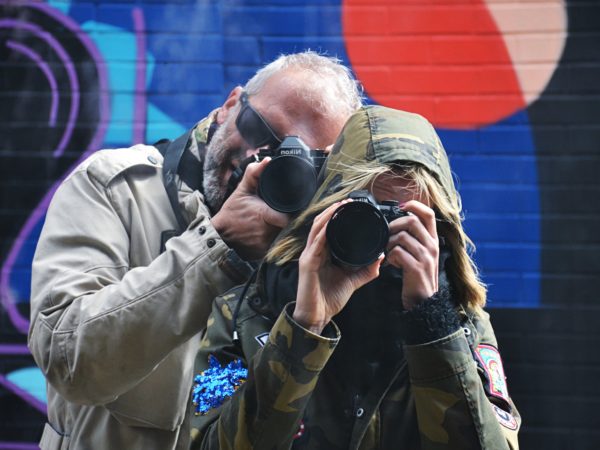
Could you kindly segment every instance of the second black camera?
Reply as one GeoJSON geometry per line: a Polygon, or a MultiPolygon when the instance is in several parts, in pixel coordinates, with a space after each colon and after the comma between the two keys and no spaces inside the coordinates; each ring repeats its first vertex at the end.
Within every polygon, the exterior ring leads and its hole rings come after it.
{"type": "Polygon", "coordinates": [[[388,223],[400,217],[408,215],[409,214],[401,209],[396,201],[385,201],[379,204],[368,190],[352,191],[348,197],[354,201],[342,205],[334,213],[327,225],[326,236],[332,259],[338,265],[353,268],[358,268],[366,266],[374,262],[385,249],[389,239],[389,228],[388,223]]]}

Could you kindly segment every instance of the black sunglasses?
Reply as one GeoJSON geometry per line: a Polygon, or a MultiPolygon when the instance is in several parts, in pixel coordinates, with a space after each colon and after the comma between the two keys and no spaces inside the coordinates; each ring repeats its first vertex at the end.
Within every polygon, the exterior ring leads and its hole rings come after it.
{"type": "Polygon", "coordinates": [[[267,146],[271,148],[275,148],[282,142],[267,121],[250,105],[247,92],[242,92],[240,99],[241,104],[241,108],[235,122],[239,132],[245,141],[253,148],[259,148],[267,146]]]}

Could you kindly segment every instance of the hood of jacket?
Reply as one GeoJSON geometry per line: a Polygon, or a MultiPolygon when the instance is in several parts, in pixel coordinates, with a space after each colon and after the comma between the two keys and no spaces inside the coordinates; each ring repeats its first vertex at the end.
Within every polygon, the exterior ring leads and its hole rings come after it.
{"type": "Polygon", "coordinates": [[[411,162],[423,165],[436,177],[450,198],[454,201],[457,195],[453,180],[447,155],[439,137],[431,123],[423,117],[417,114],[376,105],[362,107],[350,117],[339,136],[319,176],[319,187],[313,199],[314,202],[336,191],[348,172],[346,168],[356,162],[373,161],[388,165],[400,162],[411,162]]]}

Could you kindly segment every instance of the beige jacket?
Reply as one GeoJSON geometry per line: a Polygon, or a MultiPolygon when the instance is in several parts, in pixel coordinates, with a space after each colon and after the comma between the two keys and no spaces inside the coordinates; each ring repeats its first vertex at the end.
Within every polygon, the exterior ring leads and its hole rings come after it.
{"type": "Polygon", "coordinates": [[[138,145],[128,149],[98,151],[82,163],[59,187],[49,208],[33,262],[29,348],[48,380],[48,421],[40,443],[41,449],[186,449],[189,442],[189,422],[187,413],[194,361],[199,339],[211,309],[212,299],[245,279],[249,267],[228,248],[211,225],[209,212],[199,192],[179,192],[184,214],[190,221],[188,229],[179,236],[170,239],[161,254],[161,237],[165,231],[175,230],[177,224],[162,181],[162,157],[155,147],[138,145]]]}

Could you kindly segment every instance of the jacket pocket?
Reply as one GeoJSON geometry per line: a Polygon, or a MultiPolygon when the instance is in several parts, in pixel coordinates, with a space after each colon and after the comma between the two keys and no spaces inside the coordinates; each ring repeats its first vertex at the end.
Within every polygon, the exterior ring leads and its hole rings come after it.
{"type": "Polygon", "coordinates": [[[186,416],[186,410],[190,397],[193,375],[194,350],[199,346],[192,344],[199,339],[192,339],[173,352],[156,367],[153,372],[137,385],[114,401],[105,405],[115,419],[126,425],[160,429],[173,431],[180,427],[186,416]]]}

